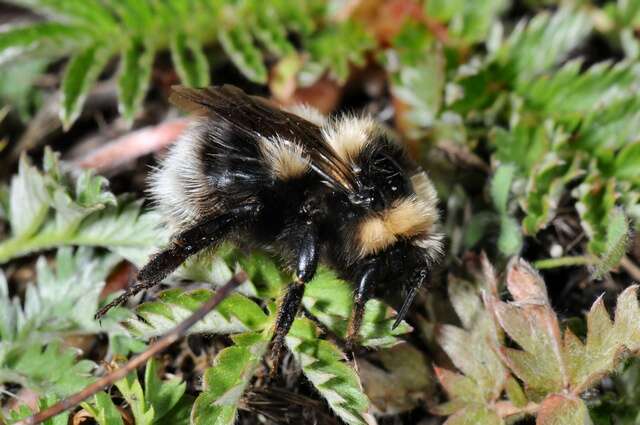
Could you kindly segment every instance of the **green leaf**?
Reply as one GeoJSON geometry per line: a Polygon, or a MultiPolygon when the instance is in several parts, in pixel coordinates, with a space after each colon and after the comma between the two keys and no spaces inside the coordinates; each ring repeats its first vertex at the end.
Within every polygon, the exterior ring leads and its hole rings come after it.
{"type": "Polygon", "coordinates": [[[592,66],[585,72],[580,72],[582,64],[578,59],[567,63],[559,70],[551,75],[545,75],[537,78],[533,81],[529,80],[518,90],[528,104],[528,107],[556,120],[570,124],[574,124],[581,114],[591,111],[602,111],[608,105],[622,99],[628,98],[634,87],[640,83],[640,65],[633,63],[626,63],[622,62],[614,65],[604,62],[592,66]]]}
{"type": "Polygon", "coordinates": [[[617,208],[609,219],[609,223],[607,227],[605,249],[596,268],[595,276],[600,277],[605,273],[618,265],[629,247],[630,239],[629,233],[630,233],[628,220],[624,213],[617,208]]]}
{"type": "MultiPolygon", "coordinates": [[[[480,41],[484,39],[491,28],[495,25],[495,21],[499,14],[508,6],[508,2],[504,0],[487,0],[480,2],[464,2],[464,6],[461,11],[453,16],[449,24],[449,28],[452,34],[457,37],[468,43],[472,43],[480,41]]],[[[453,2],[452,8],[455,6],[455,2],[453,2]]]]}
{"type": "MultiPolygon", "coordinates": [[[[29,407],[22,403],[19,407],[14,409],[9,412],[8,424],[12,424],[16,422],[21,421],[36,413],[29,407]]],[[[52,394],[49,394],[45,396],[37,399],[37,411],[42,411],[60,401],[58,397],[52,394]]],[[[67,425],[69,421],[69,412],[65,411],[40,423],[44,425],[67,425]]]]}
{"type": "Polygon", "coordinates": [[[616,155],[614,167],[615,171],[614,172],[616,177],[622,179],[634,181],[640,183],[640,141],[628,144],[616,155]]]}
{"type": "MultiPolygon", "coordinates": [[[[125,326],[132,334],[146,339],[163,334],[188,317],[213,295],[213,291],[204,289],[187,292],[177,288],[161,292],[158,300],[141,304],[136,308],[136,315],[125,322],[125,326]]],[[[190,329],[189,333],[216,333],[220,334],[237,333],[261,329],[267,324],[267,317],[259,306],[248,298],[238,293],[233,293],[222,302],[215,310],[211,312],[190,329]]]]}
{"type": "Polygon", "coordinates": [[[171,42],[171,57],[181,81],[186,85],[192,87],[205,87],[209,85],[210,78],[209,73],[209,64],[201,44],[196,40],[183,33],[176,33],[171,42]]]}
{"type": "Polygon", "coordinates": [[[97,80],[104,67],[112,54],[111,48],[100,46],[92,46],[72,57],[67,65],[61,85],[62,96],[61,101],[60,117],[66,130],[70,127],[80,114],[84,102],[89,91],[97,80]]]}
{"type": "Polygon", "coordinates": [[[348,20],[339,25],[325,28],[321,31],[306,44],[312,60],[305,65],[308,75],[303,82],[309,84],[323,72],[328,69],[339,82],[345,82],[349,74],[349,64],[362,66],[365,62],[365,52],[374,46],[374,41],[372,37],[358,22],[348,20]],[[313,67],[317,68],[313,72],[309,72],[313,67]]]}
{"type": "Polygon", "coordinates": [[[263,58],[261,52],[254,44],[249,31],[247,27],[240,22],[236,22],[232,27],[221,29],[218,34],[219,41],[229,57],[242,73],[245,77],[254,82],[263,84],[267,82],[268,72],[263,62],[263,58]]]}
{"type": "Polygon", "coordinates": [[[135,420],[136,425],[150,425],[153,423],[155,415],[154,407],[149,402],[146,398],[144,392],[135,372],[133,372],[121,380],[116,382],[115,385],[118,389],[124,398],[129,404],[135,420]]]}
{"type": "Polygon", "coordinates": [[[196,425],[202,424],[231,425],[235,422],[239,400],[260,364],[269,344],[270,334],[249,333],[234,337],[235,345],[222,350],[216,357],[214,365],[205,372],[203,386],[203,390],[197,398],[194,404],[191,417],[192,423],[196,425]]]}
{"type": "Polygon", "coordinates": [[[507,205],[510,191],[515,171],[515,167],[509,164],[505,164],[498,167],[491,181],[491,197],[494,205],[498,212],[503,215],[507,213],[507,205]]]}
{"type": "Polygon", "coordinates": [[[306,377],[326,400],[331,408],[342,420],[351,425],[363,425],[367,423],[366,414],[369,404],[367,397],[362,391],[357,373],[344,361],[344,355],[339,349],[329,342],[318,339],[319,330],[309,319],[301,318],[295,321],[286,339],[286,343],[300,365],[306,377]]]}
{"type": "Polygon", "coordinates": [[[69,348],[65,348],[58,342],[51,343],[43,347],[40,340],[31,345],[16,358],[10,357],[6,359],[5,365],[0,365],[0,380],[6,382],[17,382],[39,394],[46,395],[56,395],[60,397],[65,397],[82,389],[93,381],[91,373],[95,366],[94,362],[87,360],[76,361],[77,352],[69,348]],[[51,365],[57,365],[53,369],[51,365]]]}
{"type": "Polygon", "coordinates": [[[82,29],[64,24],[52,22],[42,22],[23,26],[9,27],[0,33],[0,65],[13,60],[20,56],[37,51],[45,52],[50,49],[49,54],[56,53],[62,53],[72,46],[80,46],[86,42],[82,29]]]}
{"type": "MultiPolygon", "coordinates": [[[[353,303],[353,289],[349,283],[338,278],[334,272],[324,267],[320,267],[313,280],[306,286],[303,301],[304,306],[321,322],[338,335],[346,337],[348,320],[351,314],[353,303]]],[[[377,300],[373,299],[367,302],[360,332],[360,344],[369,347],[391,346],[398,342],[397,336],[410,332],[412,328],[403,321],[396,329],[391,329],[395,319],[393,312],[384,304],[377,300]]]]}
{"type": "Polygon", "coordinates": [[[145,376],[145,395],[149,404],[154,407],[154,423],[162,418],[179,403],[185,392],[186,388],[186,383],[179,378],[174,378],[164,381],[159,378],[155,359],[150,359],[146,365],[145,376]]]}
{"type": "Polygon", "coordinates": [[[123,425],[122,416],[112,401],[110,396],[102,390],[93,397],[92,403],[86,402],[81,404],[84,409],[91,414],[91,415],[99,425],[123,425]]]}
{"type": "Polygon", "coordinates": [[[422,25],[414,24],[406,24],[392,42],[393,48],[386,51],[385,66],[390,73],[391,83],[391,91],[395,98],[403,103],[408,108],[400,108],[397,112],[402,122],[400,126],[410,130],[410,135],[414,137],[419,134],[418,130],[432,127],[443,103],[445,80],[445,59],[441,48],[436,44],[426,28],[422,25]]]}
{"type": "Polygon", "coordinates": [[[584,40],[591,30],[592,22],[588,14],[583,10],[570,7],[562,7],[556,13],[541,12],[527,23],[521,22],[497,50],[494,54],[496,60],[501,66],[508,67],[514,78],[525,88],[531,77],[549,69],[561,60],[580,43],[584,40]]]}
{"type": "Polygon", "coordinates": [[[526,194],[522,200],[521,205],[527,214],[522,223],[523,231],[530,235],[534,235],[548,224],[555,216],[561,197],[565,192],[565,185],[581,174],[580,167],[583,163],[581,155],[576,155],[571,164],[566,162],[558,157],[555,153],[549,153],[534,167],[527,183],[526,194]]]}
{"type": "Polygon", "coordinates": [[[143,263],[154,248],[168,240],[168,234],[160,228],[160,216],[155,212],[141,212],[141,201],[132,201],[126,195],[118,199],[106,189],[106,179],[94,176],[88,170],[73,177],[61,171],[56,155],[46,148],[44,164],[45,174],[32,167],[23,157],[18,175],[13,178],[8,197],[9,223],[12,227],[10,237],[0,242],[0,263],[5,263],[13,258],[41,250],[67,245],[81,245],[106,247],[138,264],[143,263]]]}
{"type": "Polygon", "coordinates": [[[119,110],[126,120],[131,124],[137,112],[141,105],[149,86],[155,51],[150,46],[145,43],[134,40],[124,53],[121,59],[120,74],[118,81],[119,95],[119,110]]]}
{"type": "Polygon", "coordinates": [[[9,221],[15,238],[26,238],[33,235],[46,219],[46,215],[49,209],[49,204],[50,200],[44,177],[40,174],[36,168],[29,164],[26,155],[23,154],[20,159],[18,175],[12,178],[9,199],[9,221]]]}
{"type": "Polygon", "coordinates": [[[252,27],[253,35],[271,52],[280,56],[285,56],[294,53],[295,49],[287,39],[287,31],[275,7],[263,7],[260,1],[253,1],[252,8],[254,21],[252,27]]]}
{"type": "Polygon", "coordinates": [[[573,190],[572,195],[577,199],[576,208],[579,214],[582,226],[590,240],[588,246],[590,252],[596,255],[601,255],[606,252],[606,243],[607,231],[610,219],[613,215],[616,205],[616,200],[615,181],[611,179],[606,179],[597,172],[592,165],[589,170],[587,179],[583,181],[580,185],[573,190]]]}

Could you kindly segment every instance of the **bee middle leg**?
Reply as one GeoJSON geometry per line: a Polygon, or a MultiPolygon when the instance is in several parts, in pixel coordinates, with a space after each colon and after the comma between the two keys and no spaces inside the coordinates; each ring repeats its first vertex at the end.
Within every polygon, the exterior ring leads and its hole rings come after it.
{"type": "Polygon", "coordinates": [[[273,363],[272,374],[277,372],[278,365],[285,342],[285,338],[291,327],[300,307],[304,293],[305,284],[309,282],[315,274],[317,267],[319,256],[318,238],[314,229],[303,229],[299,237],[299,246],[295,279],[287,287],[285,294],[280,303],[277,312],[271,357],[273,363]]]}

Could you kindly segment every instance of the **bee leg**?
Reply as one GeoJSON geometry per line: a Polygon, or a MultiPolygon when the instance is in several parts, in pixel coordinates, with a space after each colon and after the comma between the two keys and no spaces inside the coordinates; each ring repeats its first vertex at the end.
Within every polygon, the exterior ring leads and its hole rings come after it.
{"type": "Polygon", "coordinates": [[[285,342],[285,338],[288,333],[299,310],[304,293],[305,284],[309,282],[315,274],[318,262],[319,254],[317,235],[314,230],[308,229],[300,236],[300,246],[298,256],[296,271],[296,277],[292,283],[287,287],[285,294],[280,303],[277,314],[271,354],[273,365],[271,372],[272,376],[276,374],[283,347],[285,342]]]}
{"type": "Polygon", "coordinates": [[[347,334],[347,342],[346,347],[348,351],[352,351],[358,342],[358,335],[364,315],[366,302],[370,299],[375,279],[375,275],[377,267],[375,263],[374,263],[363,269],[357,280],[357,286],[355,296],[353,310],[349,322],[347,334]]]}
{"type": "Polygon", "coordinates": [[[169,247],[154,255],[144,267],[139,271],[136,284],[128,287],[124,293],[105,306],[96,313],[95,318],[100,319],[112,308],[122,304],[141,291],[155,286],[176,269],[189,257],[208,247],[214,246],[222,241],[229,233],[233,229],[242,223],[247,221],[258,212],[259,206],[255,204],[250,204],[232,210],[226,213],[206,218],[192,227],[174,236],[169,247]]]}

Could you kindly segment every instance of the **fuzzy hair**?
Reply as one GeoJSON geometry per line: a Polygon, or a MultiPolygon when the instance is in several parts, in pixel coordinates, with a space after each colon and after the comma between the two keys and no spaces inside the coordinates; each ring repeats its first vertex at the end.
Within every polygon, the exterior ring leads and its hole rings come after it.
{"type": "Polygon", "coordinates": [[[333,120],[328,121],[322,128],[323,137],[333,149],[345,162],[353,164],[359,155],[375,137],[380,130],[378,124],[370,117],[357,117],[349,115],[344,115],[333,120]]]}
{"type": "Polygon", "coordinates": [[[210,195],[205,185],[201,183],[207,180],[202,171],[201,159],[199,153],[202,142],[199,135],[199,121],[189,127],[170,148],[166,157],[161,163],[151,174],[149,178],[150,187],[149,191],[151,198],[172,230],[178,230],[196,222],[205,213],[197,201],[199,199],[205,199],[210,195]]]}
{"type": "Polygon", "coordinates": [[[320,127],[326,124],[327,120],[326,116],[321,113],[320,111],[313,107],[306,104],[297,104],[285,109],[288,111],[320,127]]]}
{"type": "Polygon", "coordinates": [[[399,240],[412,240],[413,244],[426,250],[426,254],[433,261],[440,257],[442,252],[442,237],[434,231],[439,218],[437,207],[437,194],[425,172],[421,171],[410,177],[416,195],[397,200],[392,206],[380,213],[369,215],[359,223],[356,234],[356,249],[358,258],[377,253],[394,244],[399,240]]]}
{"type": "Polygon", "coordinates": [[[301,146],[279,137],[272,139],[268,139],[264,138],[259,140],[259,147],[264,160],[274,179],[287,180],[302,176],[310,169],[310,159],[305,155],[304,150],[301,146]]]}

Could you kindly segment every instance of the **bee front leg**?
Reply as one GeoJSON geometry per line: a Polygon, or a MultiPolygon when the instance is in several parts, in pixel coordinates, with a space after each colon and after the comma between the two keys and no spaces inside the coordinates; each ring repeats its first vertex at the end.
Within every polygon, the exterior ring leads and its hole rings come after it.
{"type": "Polygon", "coordinates": [[[346,346],[348,351],[352,351],[358,342],[358,335],[362,322],[365,310],[366,303],[371,297],[376,275],[377,268],[377,264],[374,262],[363,269],[356,281],[357,286],[355,294],[354,305],[352,313],[349,322],[347,334],[347,342],[346,346]]]}
{"type": "Polygon", "coordinates": [[[294,280],[287,288],[284,296],[279,304],[275,326],[271,356],[273,362],[272,375],[276,373],[282,350],[284,346],[285,338],[291,327],[300,307],[304,293],[305,284],[309,282],[315,274],[317,267],[319,256],[318,238],[315,229],[311,229],[307,228],[300,232],[298,254],[296,272],[296,276],[294,280]]]}

